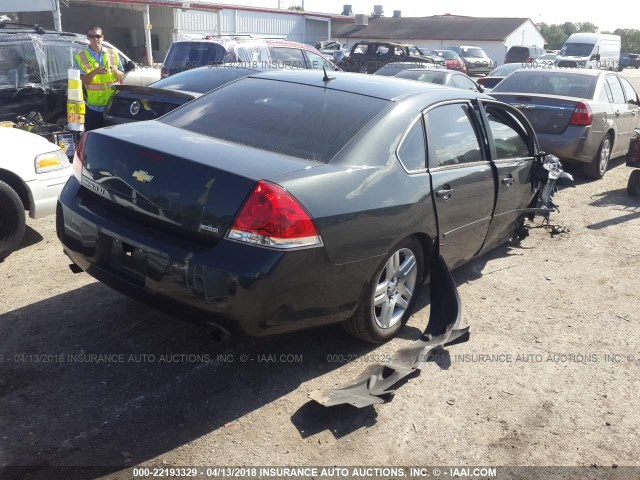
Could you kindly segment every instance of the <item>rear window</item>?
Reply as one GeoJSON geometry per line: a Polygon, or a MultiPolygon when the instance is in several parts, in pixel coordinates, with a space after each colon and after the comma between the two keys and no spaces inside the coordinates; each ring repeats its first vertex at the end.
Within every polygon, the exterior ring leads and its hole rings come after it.
{"type": "Polygon", "coordinates": [[[412,71],[402,71],[396,75],[397,78],[401,78],[421,81],[424,82],[439,84],[444,84],[446,78],[447,72],[427,71],[412,71]]]}
{"type": "Polygon", "coordinates": [[[525,56],[529,54],[529,48],[525,47],[511,47],[509,50],[508,55],[511,56],[511,55],[516,56],[525,56]]]}
{"type": "Polygon", "coordinates": [[[450,51],[432,51],[431,53],[439,56],[446,59],[450,60],[457,59],[458,55],[454,52],[450,51]]]}
{"type": "Polygon", "coordinates": [[[463,48],[462,50],[462,54],[467,57],[485,57],[487,56],[485,52],[480,48],[463,48]]]}
{"type": "Polygon", "coordinates": [[[166,59],[164,65],[174,71],[181,71],[203,66],[211,65],[222,62],[227,50],[222,45],[211,42],[176,42],[171,46],[166,59]]]}
{"type": "Polygon", "coordinates": [[[240,78],[247,76],[256,72],[257,70],[238,67],[231,64],[227,65],[218,65],[210,67],[203,67],[188,71],[182,72],[160,80],[150,85],[151,87],[200,93],[206,93],[220,86],[240,78]]]}
{"type": "Polygon", "coordinates": [[[334,90],[292,83],[288,83],[284,89],[281,81],[251,78],[246,78],[197,99],[163,117],[160,121],[173,126],[230,142],[324,163],[328,163],[349,140],[383,109],[389,105],[389,101],[334,90]]]}
{"type": "Polygon", "coordinates": [[[525,93],[568,96],[589,99],[593,97],[597,79],[597,76],[564,73],[560,72],[540,72],[529,70],[524,71],[515,72],[503,80],[493,89],[492,93],[507,92],[525,93]]]}

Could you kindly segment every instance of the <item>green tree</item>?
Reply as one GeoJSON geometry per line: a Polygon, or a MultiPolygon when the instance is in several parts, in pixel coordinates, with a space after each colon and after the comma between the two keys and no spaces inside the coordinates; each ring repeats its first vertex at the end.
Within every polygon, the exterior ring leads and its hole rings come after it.
{"type": "Polygon", "coordinates": [[[560,49],[568,37],[561,25],[549,25],[543,22],[541,25],[540,31],[542,35],[546,41],[545,47],[548,49],[556,50],[560,49]]]}
{"type": "Polygon", "coordinates": [[[296,6],[292,6],[288,7],[288,10],[300,11],[304,11],[303,7],[298,5],[294,5],[296,6]]]}
{"type": "Polygon", "coordinates": [[[570,22],[565,22],[561,27],[562,31],[563,30],[567,37],[578,31],[576,26],[574,23],[570,22]]]}
{"type": "Polygon", "coordinates": [[[576,24],[577,32],[586,33],[597,33],[598,31],[598,27],[594,24],[590,22],[586,22],[582,23],[578,23],[576,24]]]}

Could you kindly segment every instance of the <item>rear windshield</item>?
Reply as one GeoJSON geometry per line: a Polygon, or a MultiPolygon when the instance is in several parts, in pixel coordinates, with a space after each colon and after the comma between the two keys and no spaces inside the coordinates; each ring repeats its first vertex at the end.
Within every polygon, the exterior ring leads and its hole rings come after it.
{"type": "Polygon", "coordinates": [[[495,87],[492,91],[494,93],[503,92],[526,93],[567,96],[585,98],[593,98],[594,93],[597,80],[597,76],[564,73],[562,72],[540,72],[529,70],[515,72],[506,78],[495,87]]]}
{"type": "Polygon", "coordinates": [[[383,109],[389,105],[388,101],[356,94],[306,85],[290,83],[286,85],[279,81],[253,78],[246,78],[207,94],[164,116],[160,121],[173,126],[223,140],[297,157],[328,163],[349,140],[383,109]]]}
{"type": "Polygon", "coordinates": [[[525,56],[529,54],[529,48],[527,47],[511,47],[508,53],[508,55],[519,56],[525,56]]]}
{"type": "Polygon", "coordinates": [[[401,78],[421,81],[431,83],[440,84],[444,84],[446,73],[434,71],[402,71],[396,75],[397,78],[401,78]]]}
{"type": "Polygon", "coordinates": [[[523,67],[522,65],[517,63],[510,64],[506,64],[499,67],[490,72],[488,76],[506,76],[515,71],[523,67]]]}
{"type": "Polygon", "coordinates": [[[202,67],[192,70],[182,72],[160,80],[150,85],[151,87],[200,93],[206,93],[222,85],[257,72],[257,70],[238,67],[232,64],[224,64],[208,67],[202,67]]]}
{"type": "Polygon", "coordinates": [[[222,62],[227,50],[222,45],[211,42],[177,42],[172,44],[166,59],[164,65],[174,71],[181,71],[203,66],[211,65],[222,62]]]}
{"type": "Polygon", "coordinates": [[[443,58],[452,60],[453,59],[457,59],[458,55],[454,52],[444,50],[446,51],[432,51],[432,54],[435,54],[443,58]]]}

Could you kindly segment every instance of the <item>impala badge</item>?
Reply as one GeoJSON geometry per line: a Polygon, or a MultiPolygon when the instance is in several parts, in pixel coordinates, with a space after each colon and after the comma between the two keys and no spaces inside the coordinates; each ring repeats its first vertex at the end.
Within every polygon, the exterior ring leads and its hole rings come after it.
{"type": "Polygon", "coordinates": [[[132,176],[137,180],[144,183],[145,182],[149,182],[155,177],[146,172],[147,171],[138,170],[133,173],[132,176]]]}

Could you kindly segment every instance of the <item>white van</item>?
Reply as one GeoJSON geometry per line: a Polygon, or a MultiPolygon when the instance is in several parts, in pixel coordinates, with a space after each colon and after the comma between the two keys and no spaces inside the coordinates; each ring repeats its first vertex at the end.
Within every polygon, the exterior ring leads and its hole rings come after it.
{"type": "Polygon", "coordinates": [[[589,68],[613,70],[618,68],[619,59],[621,50],[621,37],[617,35],[590,33],[573,33],[566,41],[562,47],[556,59],[556,65],[559,67],[572,68],[589,68]]]}

